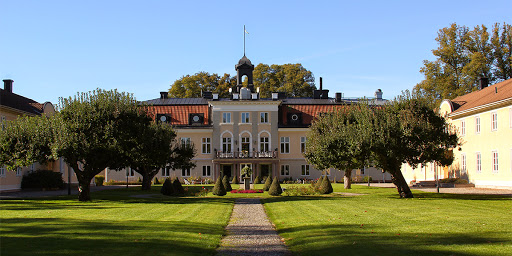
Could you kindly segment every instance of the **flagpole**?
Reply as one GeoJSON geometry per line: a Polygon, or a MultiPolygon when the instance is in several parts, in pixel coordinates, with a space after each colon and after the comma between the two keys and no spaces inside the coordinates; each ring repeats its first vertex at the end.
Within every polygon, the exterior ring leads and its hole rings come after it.
{"type": "Polygon", "coordinates": [[[244,32],[243,30],[244,38],[244,57],[245,55],[245,32],[246,34],[245,30],[246,32],[245,28],[245,24],[244,26],[244,32]]]}

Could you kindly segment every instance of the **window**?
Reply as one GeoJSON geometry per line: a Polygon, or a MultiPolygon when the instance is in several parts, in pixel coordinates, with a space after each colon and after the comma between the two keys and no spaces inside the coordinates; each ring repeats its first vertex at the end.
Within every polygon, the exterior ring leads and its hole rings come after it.
{"type": "Polygon", "coordinates": [[[16,175],[17,177],[22,176],[22,169],[23,168],[19,167],[17,168],[16,169],[16,175]]]}
{"type": "Polygon", "coordinates": [[[462,173],[466,173],[467,166],[466,163],[466,154],[461,154],[461,171],[462,173]]]}
{"type": "Polygon", "coordinates": [[[498,173],[499,169],[498,156],[498,151],[492,151],[492,160],[493,158],[492,162],[493,168],[492,166],[493,173],[498,173]]]}
{"type": "Polygon", "coordinates": [[[461,123],[461,135],[464,136],[465,136],[466,132],[465,125],[465,120],[462,120],[461,123]]]}
{"type": "Polygon", "coordinates": [[[203,166],[203,176],[211,176],[211,166],[203,166]]]}
{"type": "Polygon", "coordinates": [[[480,134],[480,118],[481,117],[477,116],[475,118],[475,132],[476,134],[480,134]]]}
{"type": "Polygon", "coordinates": [[[223,116],[222,123],[231,123],[231,113],[225,112],[224,111],[223,116]]]}
{"type": "Polygon", "coordinates": [[[288,137],[281,137],[281,153],[289,153],[290,151],[290,138],[288,137]]]}
{"type": "Polygon", "coordinates": [[[190,175],[190,168],[182,168],[182,177],[189,177],[190,175]]]}
{"type": "Polygon", "coordinates": [[[477,173],[481,173],[481,154],[482,153],[478,152],[476,154],[476,171],[477,173]]]}
{"type": "Polygon", "coordinates": [[[5,177],[6,173],[6,168],[4,167],[0,167],[0,177],[5,177]]]}
{"type": "Polygon", "coordinates": [[[497,112],[493,112],[492,114],[491,125],[491,129],[492,131],[496,131],[498,128],[498,121],[497,112]]]}
{"type": "Polygon", "coordinates": [[[289,165],[281,165],[281,176],[289,176],[289,165]]]}
{"type": "Polygon", "coordinates": [[[512,108],[510,108],[509,111],[509,125],[511,129],[512,127],[512,108]]]}
{"type": "Polygon", "coordinates": [[[170,166],[166,166],[166,167],[162,169],[162,175],[163,177],[167,177],[170,176],[170,168],[171,170],[170,166]]]}
{"type": "MultiPolygon", "coordinates": [[[[269,113],[267,112],[261,112],[260,115],[260,123],[268,123],[269,121],[269,113]]],[[[511,112],[512,114],[512,111],[511,112]]]]}
{"type": "Polygon", "coordinates": [[[248,112],[242,112],[241,115],[241,123],[250,123],[250,113],[248,112]]]}
{"type": "Polygon", "coordinates": [[[301,172],[302,170],[301,175],[304,176],[309,176],[310,174],[310,166],[308,165],[302,165],[301,168],[301,172]]]}
{"type": "Polygon", "coordinates": [[[135,174],[134,170],[130,167],[127,167],[126,170],[126,176],[129,177],[133,177],[135,174]]]}
{"type": "Polygon", "coordinates": [[[211,138],[202,138],[202,154],[210,154],[211,152],[211,138]]]}
{"type": "Polygon", "coordinates": [[[301,143],[300,145],[301,149],[301,153],[305,153],[306,147],[306,139],[308,138],[304,137],[301,137],[301,143]]]}
{"type": "Polygon", "coordinates": [[[270,151],[269,141],[269,137],[261,137],[260,140],[260,151],[262,152],[266,152],[270,151]]]}
{"type": "MultiPolygon", "coordinates": [[[[30,167],[30,172],[34,172],[35,170],[35,164],[31,164],[30,167]]],[[[84,167],[82,166],[81,166],[82,168],[84,167]]]]}
{"type": "Polygon", "coordinates": [[[185,147],[186,145],[187,147],[191,145],[191,139],[186,137],[182,137],[184,138],[181,138],[181,146],[185,147]]]}
{"type": "Polygon", "coordinates": [[[231,138],[229,137],[224,137],[226,138],[222,138],[222,152],[229,153],[233,152],[232,151],[231,146],[231,138]]]}

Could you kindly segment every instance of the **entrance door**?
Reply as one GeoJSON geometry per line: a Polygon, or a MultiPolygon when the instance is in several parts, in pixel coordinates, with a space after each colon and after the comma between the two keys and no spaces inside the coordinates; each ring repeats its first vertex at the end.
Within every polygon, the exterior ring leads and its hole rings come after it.
{"type": "Polygon", "coordinates": [[[224,176],[228,176],[229,180],[231,180],[232,174],[232,165],[220,165],[222,166],[221,171],[221,180],[224,176]]]}
{"type": "Polygon", "coordinates": [[[272,175],[271,165],[269,164],[262,164],[260,165],[261,175],[262,179],[272,175]]]}

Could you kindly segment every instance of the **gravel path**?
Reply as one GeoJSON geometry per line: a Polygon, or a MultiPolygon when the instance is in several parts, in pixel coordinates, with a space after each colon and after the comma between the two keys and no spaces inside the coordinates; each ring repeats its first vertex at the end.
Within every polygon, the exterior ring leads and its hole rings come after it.
{"type": "Polygon", "coordinates": [[[269,220],[259,199],[249,198],[244,198],[236,200],[229,224],[226,229],[228,235],[221,240],[221,245],[217,250],[219,256],[235,255],[240,256],[246,255],[263,256],[267,256],[292,255],[283,242],[281,237],[277,233],[269,220]]]}

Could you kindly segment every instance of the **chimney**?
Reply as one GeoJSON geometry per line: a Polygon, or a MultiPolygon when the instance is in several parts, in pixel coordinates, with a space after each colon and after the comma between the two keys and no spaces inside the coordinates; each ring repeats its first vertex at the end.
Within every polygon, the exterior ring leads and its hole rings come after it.
{"type": "Polygon", "coordinates": [[[382,97],[383,93],[381,89],[377,89],[375,93],[375,96],[377,100],[382,100],[382,97]]]}
{"type": "Polygon", "coordinates": [[[160,99],[167,99],[168,97],[168,92],[166,91],[162,92],[160,92],[160,99]]]}
{"type": "Polygon", "coordinates": [[[481,90],[487,87],[488,85],[488,78],[484,77],[480,77],[479,80],[479,89],[481,90]]]}
{"type": "Polygon", "coordinates": [[[11,79],[5,79],[3,80],[4,84],[4,90],[9,92],[12,93],[12,88],[13,80],[11,79]]]}
{"type": "Polygon", "coordinates": [[[337,92],[336,94],[335,92],[335,102],[341,102],[342,94],[341,92],[337,92]]]}
{"type": "Polygon", "coordinates": [[[320,77],[320,86],[319,90],[322,90],[322,77],[320,77]]]}

